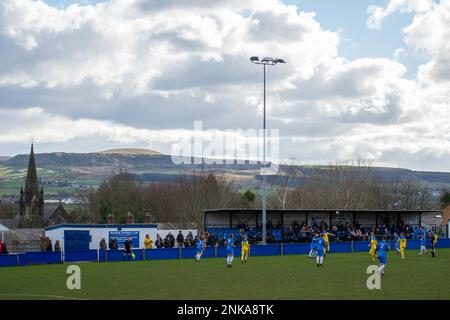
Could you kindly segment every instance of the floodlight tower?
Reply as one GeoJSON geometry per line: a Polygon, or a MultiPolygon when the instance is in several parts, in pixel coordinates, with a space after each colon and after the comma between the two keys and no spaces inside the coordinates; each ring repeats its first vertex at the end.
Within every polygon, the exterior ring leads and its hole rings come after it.
{"type": "MultiPolygon", "coordinates": [[[[275,58],[265,57],[261,60],[256,56],[252,56],[250,59],[251,62],[263,66],[263,165],[266,169],[266,66],[273,66],[279,63],[286,63],[283,59],[275,58]]],[[[263,183],[262,206],[262,244],[266,244],[266,226],[267,222],[266,201],[266,173],[264,170],[263,179],[263,183]]]]}

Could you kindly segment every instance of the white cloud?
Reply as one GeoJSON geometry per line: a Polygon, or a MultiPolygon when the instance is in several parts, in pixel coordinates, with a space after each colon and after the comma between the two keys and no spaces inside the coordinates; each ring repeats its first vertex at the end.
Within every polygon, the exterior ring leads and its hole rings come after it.
{"type": "Polygon", "coordinates": [[[288,64],[267,68],[267,107],[269,128],[279,128],[284,141],[280,150],[283,157],[295,155],[299,161],[323,162],[370,156],[381,162],[398,163],[403,166],[418,165],[402,154],[414,156],[419,152],[434,160],[449,153],[449,135],[450,129],[445,120],[450,90],[448,83],[449,49],[449,0],[442,1],[438,4],[428,1],[391,0],[386,7],[370,8],[372,27],[379,28],[383,19],[396,12],[415,13],[412,23],[404,29],[405,47],[397,50],[393,57],[347,60],[339,55],[340,32],[322,28],[312,12],[305,12],[276,0],[179,1],[113,0],[95,5],[75,5],[58,9],[39,1],[23,0],[2,0],[0,6],[0,145],[27,143],[33,138],[44,144],[79,145],[79,141],[100,141],[106,144],[141,145],[173,145],[191,130],[194,120],[202,120],[209,128],[259,128],[262,120],[262,68],[248,62],[251,55],[284,57],[288,64]],[[417,79],[405,79],[406,68],[398,60],[399,55],[407,54],[420,50],[426,53],[427,63],[420,67],[417,79]]]}
{"type": "Polygon", "coordinates": [[[165,132],[154,131],[145,129],[139,129],[123,125],[109,121],[103,121],[88,119],[81,119],[73,120],[66,117],[47,114],[42,108],[36,107],[18,110],[0,109],[0,116],[2,120],[2,125],[0,129],[0,140],[3,143],[17,143],[34,140],[39,143],[58,142],[56,143],[68,142],[74,139],[98,137],[120,144],[147,143],[162,140],[167,143],[175,141],[183,136],[186,132],[174,130],[165,132]]]}
{"type": "Polygon", "coordinates": [[[397,12],[406,13],[422,13],[427,12],[432,9],[434,1],[432,0],[389,0],[388,4],[384,7],[375,5],[372,5],[367,8],[367,12],[369,16],[367,20],[367,27],[370,29],[380,29],[382,21],[389,16],[397,12]]]}
{"type": "MultiPolygon", "coordinates": [[[[19,47],[4,51],[5,59],[27,59],[27,63],[11,66],[0,78],[0,84],[60,86],[76,85],[88,80],[100,85],[119,85],[124,91],[140,94],[152,89],[159,78],[182,71],[185,64],[193,64],[196,69],[206,67],[213,72],[239,59],[248,64],[248,57],[256,52],[282,55],[291,62],[291,67],[310,76],[318,62],[337,55],[338,36],[334,33],[323,31],[312,15],[297,12],[295,7],[286,6],[275,0],[251,1],[244,1],[238,6],[235,1],[222,1],[219,9],[215,6],[186,9],[184,5],[169,3],[158,10],[142,9],[149,1],[115,0],[94,6],[82,6],[74,5],[58,10],[39,1],[21,0],[5,0],[0,8],[3,17],[0,29],[4,46],[14,44],[19,47]],[[249,17],[243,16],[243,10],[252,10],[249,17]],[[295,54],[302,48],[302,55],[295,54]]],[[[189,86],[181,73],[177,75],[184,86],[189,86]]]]}
{"type": "Polygon", "coordinates": [[[397,61],[404,55],[405,51],[405,49],[403,48],[397,48],[394,53],[393,56],[394,60],[397,61]]]}
{"type": "Polygon", "coordinates": [[[417,51],[425,52],[429,59],[429,61],[419,69],[418,77],[421,82],[426,83],[433,82],[437,83],[450,81],[450,1],[444,0],[434,6],[433,9],[423,14],[415,16],[412,23],[404,29],[405,35],[405,41],[408,46],[417,51]]]}

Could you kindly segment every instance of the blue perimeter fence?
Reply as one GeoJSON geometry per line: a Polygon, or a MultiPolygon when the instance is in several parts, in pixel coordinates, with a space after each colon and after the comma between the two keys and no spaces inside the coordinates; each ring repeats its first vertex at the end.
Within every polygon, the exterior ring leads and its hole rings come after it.
{"type": "MultiPolygon", "coordinates": [[[[15,254],[0,255],[0,267],[10,267],[41,264],[45,264],[83,262],[111,262],[124,260],[124,250],[82,250],[80,251],[56,252],[31,252],[15,254]]],[[[193,259],[196,253],[196,248],[188,248],[142,249],[134,249],[135,261],[150,260],[185,259],[193,259]]],[[[251,256],[268,256],[300,254],[308,254],[310,250],[310,243],[301,243],[297,244],[283,244],[255,245],[251,246],[251,256]]],[[[331,253],[357,252],[369,251],[369,241],[352,241],[350,242],[330,242],[331,253]]],[[[218,258],[227,256],[226,247],[206,247],[202,257],[207,258],[218,258]]],[[[420,240],[408,240],[408,250],[418,250],[420,247],[420,240]]],[[[440,239],[436,248],[450,248],[450,239],[440,239]]],[[[240,257],[241,253],[239,245],[235,251],[235,256],[240,257]]],[[[391,240],[391,249],[393,249],[393,241],[391,240]]]]}

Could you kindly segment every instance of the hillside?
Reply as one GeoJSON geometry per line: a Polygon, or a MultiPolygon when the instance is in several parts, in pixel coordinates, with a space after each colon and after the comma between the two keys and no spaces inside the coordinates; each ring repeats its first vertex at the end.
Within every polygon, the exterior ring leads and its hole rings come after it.
{"type": "MultiPolygon", "coordinates": [[[[38,167],[53,170],[61,170],[77,172],[82,171],[90,172],[102,176],[104,172],[117,171],[121,169],[136,173],[147,173],[156,170],[168,170],[176,172],[187,170],[201,170],[205,169],[224,170],[258,170],[260,166],[245,164],[236,165],[230,164],[215,164],[211,165],[203,163],[198,159],[194,159],[188,164],[177,164],[173,162],[170,155],[165,155],[155,151],[142,149],[115,149],[97,153],[63,153],[61,152],[36,154],[36,160],[38,167]]],[[[28,154],[14,156],[3,163],[5,167],[16,169],[26,168],[28,163],[28,154]]]]}
{"type": "Polygon", "coordinates": [[[0,156],[0,164],[6,162],[9,158],[10,160],[10,157],[2,156],[0,156]]]}
{"type": "MultiPolygon", "coordinates": [[[[213,165],[201,164],[187,164],[179,165],[172,162],[171,156],[162,154],[156,151],[143,149],[114,149],[96,153],[60,153],[62,152],[36,154],[36,160],[38,167],[38,173],[47,195],[62,196],[71,195],[97,186],[105,179],[121,170],[126,170],[136,175],[139,180],[147,182],[168,182],[175,181],[183,174],[191,175],[193,171],[214,171],[222,175],[228,180],[233,182],[237,188],[258,188],[260,184],[259,165],[231,165],[217,164],[213,165]]],[[[3,161],[0,165],[0,196],[16,196],[25,177],[28,160],[28,155],[18,155],[3,161]]],[[[406,179],[414,179],[422,182],[437,191],[443,187],[450,187],[450,173],[438,172],[421,172],[398,168],[374,168],[374,174],[387,178],[406,179]]],[[[299,183],[306,177],[311,175],[315,170],[325,168],[321,166],[297,166],[300,173],[295,180],[299,183]]],[[[279,170],[281,174],[287,170],[287,166],[282,165],[279,170]]],[[[276,177],[271,177],[268,181],[276,181],[276,177]]]]}
{"type": "MultiPolygon", "coordinates": [[[[258,183],[255,177],[258,171],[259,167],[255,165],[217,165],[195,164],[178,165],[173,163],[171,157],[152,150],[138,149],[114,149],[96,153],[65,153],[61,152],[36,154],[36,160],[38,167],[38,173],[47,195],[58,196],[58,195],[69,196],[81,191],[96,187],[105,179],[121,170],[125,170],[136,175],[137,179],[147,182],[174,182],[183,174],[189,175],[195,170],[212,170],[220,172],[239,186],[253,186],[258,183]]],[[[16,196],[24,179],[28,162],[28,154],[23,154],[12,157],[0,165],[0,196],[16,196]]]]}
{"type": "Polygon", "coordinates": [[[128,148],[126,149],[112,149],[99,152],[101,154],[112,154],[131,155],[147,155],[151,156],[156,155],[162,155],[162,153],[158,152],[158,151],[146,149],[132,148],[128,148]]]}

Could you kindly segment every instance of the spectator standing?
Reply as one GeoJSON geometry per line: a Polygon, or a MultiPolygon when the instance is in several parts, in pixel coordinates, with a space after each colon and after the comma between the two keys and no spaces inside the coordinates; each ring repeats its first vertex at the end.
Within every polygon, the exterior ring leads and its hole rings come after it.
{"type": "Polygon", "coordinates": [[[157,236],[155,244],[157,248],[163,248],[164,244],[162,239],[160,235],[158,233],[157,236]]]}
{"type": "Polygon", "coordinates": [[[153,241],[150,237],[149,234],[146,234],[144,241],[144,245],[145,249],[152,249],[153,247],[153,241]]]}
{"type": "Polygon", "coordinates": [[[216,234],[213,233],[209,234],[208,243],[210,245],[215,243],[216,241],[215,235],[216,234]]]}
{"type": "Polygon", "coordinates": [[[107,246],[105,238],[102,238],[99,244],[100,249],[105,250],[107,250],[107,246]]]}
{"type": "Polygon", "coordinates": [[[116,250],[118,249],[118,245],[117,240],[114,236],[109,242],[109,249],[112,250],[116,250]]]}
{"type": "Polygon", "coordinates": [[[169,232],[168,237],[168,238],[170,242],[170,247],[173,248],[175,244],[175,238],[171,232],[169,232]]]}
{"type": "Polygon", "coordinates": [[[193,237],[192,232],[189,232],[187,236],[186,237],[185,242],[185,246],[187,247],[191,247],[193,244],[193,237]]]}
{"type": "Polygon", "coordinates": [[[57,240],[55,241],[54,250],[55,252],[59,252],[61,251],[60,242],[61,241],[57,240]]]}
{"type": "Polygon", "coordinates": [[[199,239],[198,235],[196,235],[193,241],[193,246],[196,247],[197,247],[199,239]]]}
{"type": "Polygon", "coordinates": [[[164,240],[164,248],[171,248],[171,242],[169,238],[169,234],[168,236],[167,234],[164,240]]]}
{"type": "Polygon", "coordinates": [[[53,247],[51,239],[49,239],[48,244],[46,250],[46,251],[51,252],[53,251],[53,247]]]}
{"type": "Polygon", "coordinates": [[[181,230],[180,230],[178,235],[176,239],[178,244],[179,249],[181,247],[183,247],[184,237],[184,236],[181,230]]]}
{"type": "Polygon", "coordinates": [[[226,246],[227,239],[226,236],[222,236],[224,237],[220,240],[219,245],[219,246],[224,247],[222,246],[226,246]]]}
{"type": "Polygon", "coordinates": [[[7,244],[8,243],[4,242],[1,247],[0,254],[8,254],[7,245],[7,244]]]}

